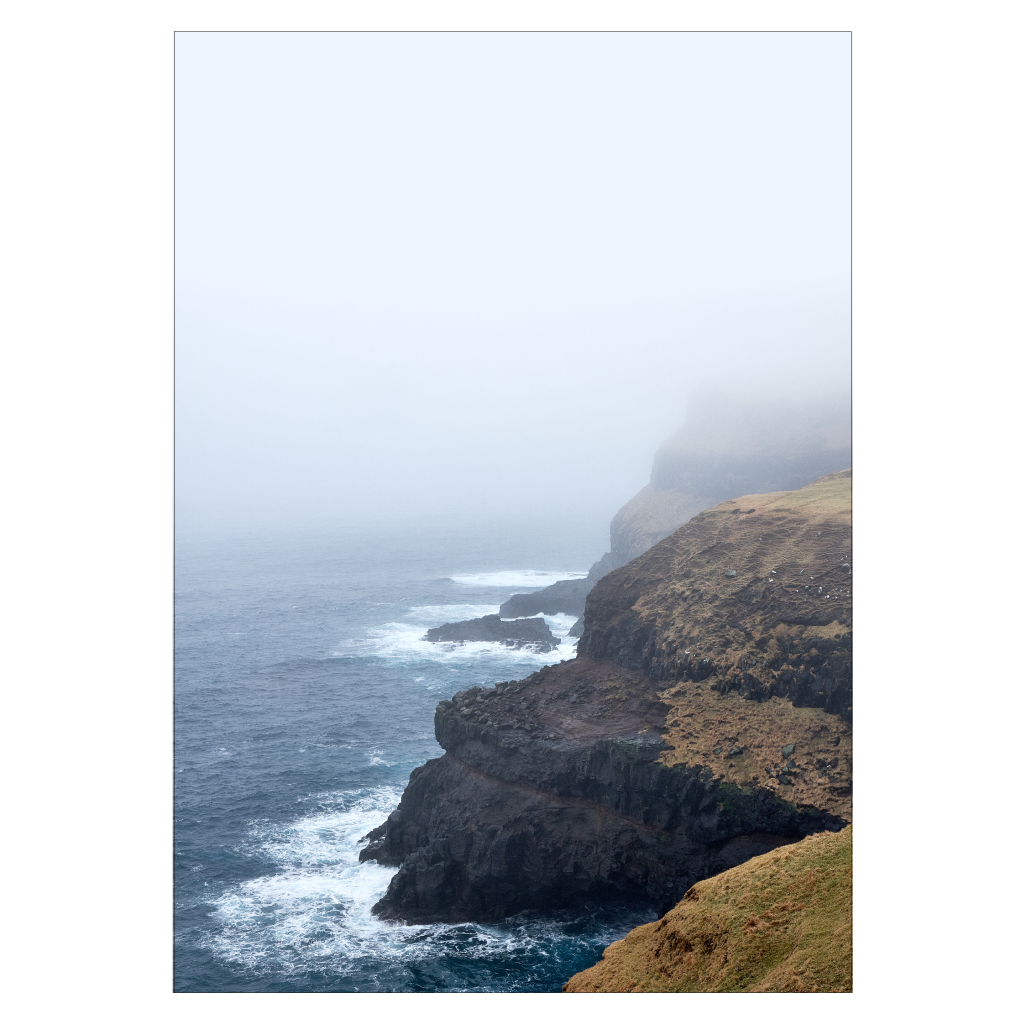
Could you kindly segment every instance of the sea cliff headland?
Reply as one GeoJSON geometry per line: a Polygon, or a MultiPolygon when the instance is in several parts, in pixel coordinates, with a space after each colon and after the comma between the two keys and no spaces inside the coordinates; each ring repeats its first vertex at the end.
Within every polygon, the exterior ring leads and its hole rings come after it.
{"type": "MultiPolygon", "coordinates": [[[[591,568],[586,579],[560,581],[538,592],[512,595],[499,609],[502,618],[550,614],[583,615],[588,592],[608,573],[631,562],[703,510],[742,495],[794,490],[851,465],[850,409],[848,395],[830,394],[788,400],[783,408],[771,393],[704,390],[691,396],[685,424],[661,444],[654,456],[650,481],[615,514],[609,528],[610,548],[591,568]]],[[[582,622],[570,635],[582,634],[582,622]]]]}
{"type": "Polygon", "coordinates": [[[852,625],[851,472],[846,469],[796,490],[746,495],[705,510],[626,565],[603,575],[586,597],[585,625],[576,658],[492,688],[475,687],[437,705],[434,733],[446,753],[413,771],[398,810],[370,834],[360,858],[399,868],[375,912],[385,918],[412,922],[494,920],[524,909],[570,905],[579,899],[615,895],[648,899],[665,914],[698,882],[814,833],[839,831],[852,821],[852,625]]]}

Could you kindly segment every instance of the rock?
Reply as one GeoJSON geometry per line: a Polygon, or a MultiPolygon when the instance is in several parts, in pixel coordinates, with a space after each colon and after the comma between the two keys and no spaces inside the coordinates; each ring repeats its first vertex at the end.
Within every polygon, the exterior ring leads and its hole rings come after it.
{"type": "Polygon", "coordinates": [[[743,750],[742,746],[734,745],[729,750],[726,756],[731,757],[741,754],[743,750]]]}
{"type": "Polygon", "coordinates": [[[575,638],[582,636],[584,629],[584,616],[580,616],[570,629],[568,635],[575,638]]]}
{"type": "Polygon", "coordinates": [[[552,615],[561,614],[582,616],[585,606],[586,597],[593,585],[589,578],[559,581],[535,593],[513,595],[500,606],[499,615],[506,618],[544,614],[552,615]]]}
{"type": "Polygon", "coordinates": [[[783,757],[788,757],[794,753],[795,748],[795,744],[791,743],[783,747],[781,752],[783,757]]]}
{"type": "MultiPolygon", "coordinates": [[[[634,559],[704,510],[738,496],[796,489],[851,465],[850,395],[820,395],[795,400],[780,417],[777,403],[764,393],[716,393],[710,389],[689,398],[685,425],[661,445],[654,456],[650,483],[620,509],[611,524],[611,554],[634,559]],[[721,409],[738,409],[738,414],[723,421],[721,409]]],[[[749,503],[735,511],[749,515],[754,510],[749,503]]]]}
{"type": "Polygon", "coordinates": [[[455,642],[460,643],[474,641],[499,642],[509,647],[520,648],[529,645],[542,652],[552,651],[559,643],[542,618],[530,618],[504,621],[496,614],[456,623],[450,623],[428,630],[424,639],[431,642],[455,642]]]}
{"type": "MultiPolygon", "coordinates": [[[[598,581],[609,572],[626,564],[631,556],[609,552],[592,565],[587,577],[583,579],[559,581],[531,594],[514,594],[499,608],[499,614],[505,618],[541,614],[564,614],[584,616],[586,597],[598,581]]],[[[582,635],[582,625],[578,625],[581,633],[572,633],[573,637],[582,635]]]]}
{"type": "MultiPolygon", "coordinates": [[[[386,919],[419,922],[491,921],[524,910],[569,906],[610,896],[642,897],[666,911],[696,882],[768,849],[816,832],[837,830],[852,820],[852,720],[851,629],[806,610],[807,598],[785,588],[785,574],[794,562],[827,577],[850,546],[849,505],[851,475],[837,473],[799,492],[748,496],[708,510],[634,561],[599,580],[586,600],[586,625],[575,658],[492,690],[475,687],[437,705],[434,734],[446,754],[413,771],[396,817],[383,823],[359,857],[399,869],[373,912],[386,919]],[[807,760],[835,756],[842,762],[827,787],[784,768],[778,785],[757,783],[784,744],[807,760]],[[705,762],[713,744],[745,755],[728,766],[730,782],[705,762]],[[737,565],[748,584],[724,583],[728,564],[737,565]],[[781,582],[769,588],[764,577],[775,566],[781,582]]],[[[852,615],[849,603],[835,610],[852,615]]]]}
{"type": "MultiPolygon", "coordinates": [[[[686,424],[661,445],[653,460],[651,481],[616,513],[610,526],[610,550],[592,566],[586,579],[561,581],[531,594],[514,594],[500,607],[500,617],[509,618],[547,614],[584,615],[586,596],[604,576],[630,562],[708,508],[741,495],[792,490],[851,464],[849,400],[847,394],[792,400],[784,417],[779,417],[777,404],[761,393],[718,395],[710,391],[690,396],[686,424]],[[723,424],[721,412],[725,406],[741,412],[723,424]]],[[[749,516],[757,510],[749,504],[732,510],[749,516]]],[[[724,575],[735,579],[738,571],[729,568],[724,575]]]]}
{"type": "Polygon", "coordinates": [[[434,731],[446,754],[413,771],[396,818],[389,818],[359,858],[400,868],[373,912],[386,919],[419,922],[493,921],[529,908],[552,908],[615,896],[640,897],[668,910],[695,881],[806,834],[841,827],[840,818],[812,807],[797,807],[761,790],[745,794],[721,782],[702,764],[670,768],[657,760],[664,746],[656,729],[666,712],[653,687],[641,674],[578,658],[540,671],[489,699],[488,710],[499,731],[459,713],[459,706],[475,699],[470,690],[438,704],[434,731]],[[503,725],[522,736],[514,749],[502,743],[503,725]]]}

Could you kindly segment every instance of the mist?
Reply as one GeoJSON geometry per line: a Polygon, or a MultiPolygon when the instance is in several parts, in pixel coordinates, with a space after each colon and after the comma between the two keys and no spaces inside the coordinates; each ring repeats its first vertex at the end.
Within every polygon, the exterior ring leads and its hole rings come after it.
{"type": "Polygon", "coordinates": [[[780,405],[850,392],[850,36],[844,33],[544,34],[283,34],[179,33],[176,38],[176,502],[179,530],[207,523],[317,523],[360,518],[547,513],[604,524],[650,477],[655,450],[684,423],[692,396],[769,390],[780,405]]]}

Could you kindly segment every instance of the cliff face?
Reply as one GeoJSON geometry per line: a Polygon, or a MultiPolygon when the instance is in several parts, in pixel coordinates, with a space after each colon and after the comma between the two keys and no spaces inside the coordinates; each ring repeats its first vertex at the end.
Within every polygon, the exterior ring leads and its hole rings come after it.
{"type": "Polygon", "coordinates": [[[502,617],[557,613],[582,614],[586,595],[605,574],[638,557],[699,513],[736,496],[797,489],[851,464],[850,404],[848,395],[779,398],[771,394],[714,393],[691,395],[686,423],[660,446],[654,457],[650,482],[617,512],[610,525],[610,550],[591,569],[586,580],[560,582],[535,594],[514,596],[499,610],[502,617]]]}
{"type": "Polygon", "coordinates": [[[526,908],[555,906],[608,893],[642,896],[667,911],[697,881],[813,832],[838,829],[851,820],[850,545],[849,506],[850,476],[847,472],[796,492],[747,497],[704,513],[634,562],[606,575],[590,593],[579,656],[519,681],[466,691],[437,706],[434,731],[446,754],[414,771],[398,810],[371,835],[361,857],[400,867],[375,911],[384,917],[412,921],[494,920],[526,908]]]}
{"type": "Polygon", "coordinates": [[[842,716],[852,715],[851,634],[852,603],[851,522],[852,472],[846,469],[798,491],[745,496],[703,512],[647,553],[609,575],[587,602],[588,621],[578,652],[643,670],[657,680],[712,678],[718,691],[737,690],[749,697],[788,696],[797,706],[819,706],[842,716]]]}
{"type": "Polygon", "coordinates": [[[611,553],[617,556],[637,557],[700,512],[736,496],[796,489],[851,464],[850,408],[848,395],[801,397],[717,392],[691,396],[685,425],[662,444],[654,456],[650,483],[617,513],[611,524],[611,553]]]}

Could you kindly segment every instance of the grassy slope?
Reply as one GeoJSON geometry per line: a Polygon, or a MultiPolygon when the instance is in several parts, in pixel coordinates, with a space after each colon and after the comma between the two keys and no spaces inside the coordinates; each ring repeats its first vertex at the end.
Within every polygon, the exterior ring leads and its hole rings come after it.
{"type": "Polygon", "coordinates": [[[765,854],[694,886],[677,906],[657,922],[639,927],[606,949],[602,962],[574,976],[564,987],[566,992],[767,991],[852,991],[852,824],[838,833],[821,833],[765,854]]]}

